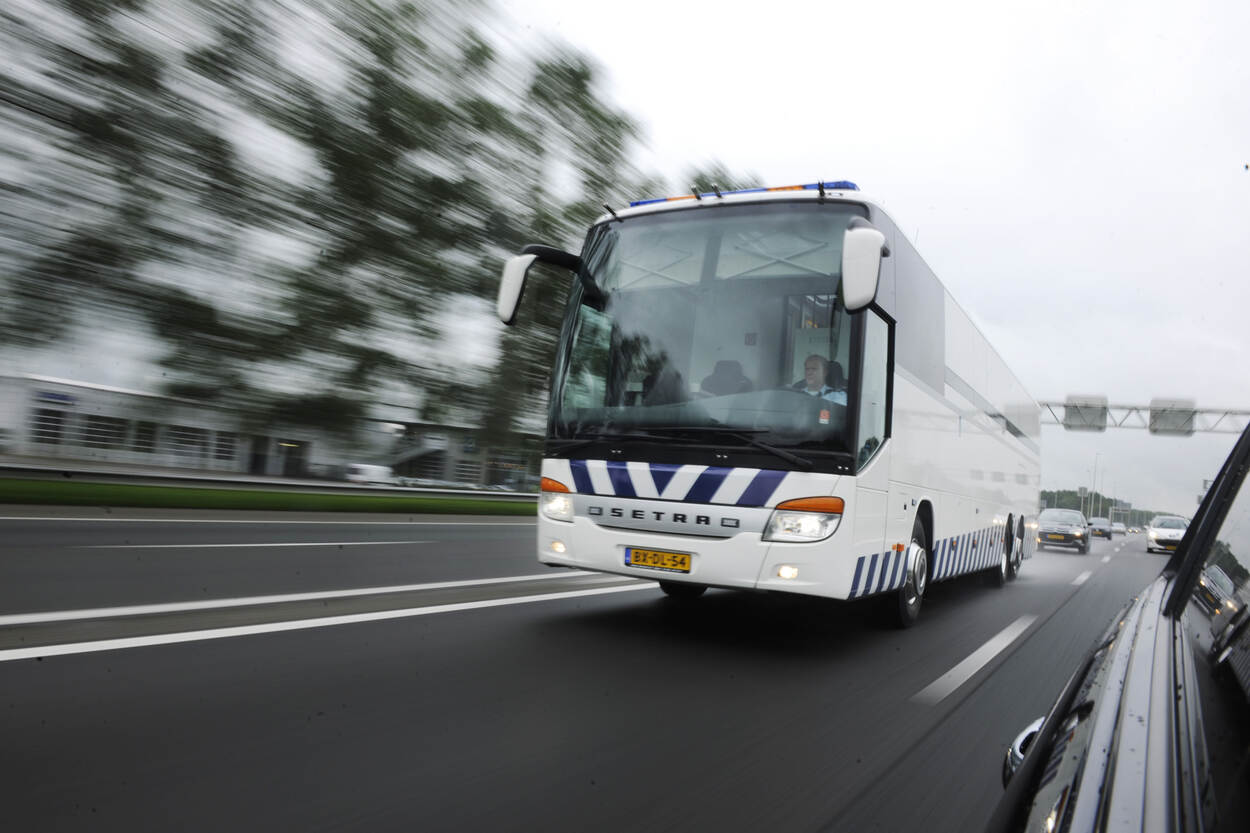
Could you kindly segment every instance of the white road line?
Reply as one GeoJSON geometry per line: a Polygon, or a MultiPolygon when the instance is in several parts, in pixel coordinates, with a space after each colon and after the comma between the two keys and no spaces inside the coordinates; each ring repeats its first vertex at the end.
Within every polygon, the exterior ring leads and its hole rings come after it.
{"type": "Polygon", "coordinates": [[[979,648],[962,661],[911,698],[915,702],[930,705],[936,704],[959,688],[1027,630],[1038,616],[1024,614],[986,642],[979,648]]]}
{"type": "Polygon", "coordinates": [[[182,549],[205,548],[241,548],[264,547],[318,547],[420,544],[434,543],[426,540],[406,540],[404,541],[366,541],[344,542],[278,542],[256,543],[209,543],[187,544],[144,544],[86,545],[73,547],[79,549],[182,549]]]}
{"type": "Polygon", "coordinates": [[[1107,555],[1109,556],[1105,556],[1101,559],[1102,563],[1107,563],[1111,560],[1111,556],[1107,555]]]}
{"type": "Polygon", "coordinates": [[[1080,586],[1091,577],[1092,571],[1087,570],[1079,574],[1071,583],[1073,586],[1080,586]]]}
{"type": "Polygon", "coordinates": [[[372,612],[339,616],[182,632],[5,650],[0,650],[0,662],[34,658],[94,652],[245,636],[350,624],[420,616],[434,614],[635,591],[655,587],[651,581],[636,584],[432,606],[372,612]]]}
{"type": "Polygon", "coordinates": [[[522,522],[460,521],[448,522],[426,521],[376,520],[367,521],[355,520],[329,521],[325,520],[243,520],[168,518],[127,518],[43,517],[17,516],[0,516],[0,521],[54,521],[99,523],[112,522],[135,523],[173,523],[277,525],[373,525],[484,526],[499,526],[503,527],[532,526],[536,525],[536,519],[522,522]]]}
{"type": "Polygon", "coordinates": [[[320,600],[452,588],[482,586],[496,584],[557,579],[567,575],[594,576],[596,580],[612,580],[622,578],[577,570],[471,580],[464,580],[326,591],[166,603],[4,615],[0,617],[0,626],[157,614],[291,602],[320,600]]]}

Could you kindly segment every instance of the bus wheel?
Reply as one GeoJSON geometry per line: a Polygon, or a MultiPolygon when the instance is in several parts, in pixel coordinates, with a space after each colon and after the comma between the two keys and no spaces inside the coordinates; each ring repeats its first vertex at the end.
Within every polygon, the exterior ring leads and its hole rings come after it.
{"type": "Polygon", "coordinates": [[[1016,525],[1016,529],[1015,534],[1011,536],[1011,556],[1008,565],[1008,578],[1012,580],[1016,579],[1022,566],[1024,542],[1023,519],[1018,519],[1016,525]]]}
{"type": "Polygon", "coordinates": [[[668,597],[676,599],[695,599],[702,595],[707,590],[706,586],[702,585],[680,582],[667,581],[661,580],[659,583],[660,588],[668,597]]]}
{"type": "Polygon", "coordinates": [[[907,570],[904,582],[897,592],[895,602],[891,610],[893,624],[900,628],[907,628],[913,625],[918,617],[929,578],[928,573],[927,541],[923,525],[917,517],[913,527],[912,539],[907,551],[907,570]]]}
{"type": "Polygon", "coordinates": [[[1007,583],[1009,576],[1009,556],[1006,550],[1004,549],[996,566],[989,569],[984,574],[988,583],[994,587],[1003,587],[1007,583]]]}

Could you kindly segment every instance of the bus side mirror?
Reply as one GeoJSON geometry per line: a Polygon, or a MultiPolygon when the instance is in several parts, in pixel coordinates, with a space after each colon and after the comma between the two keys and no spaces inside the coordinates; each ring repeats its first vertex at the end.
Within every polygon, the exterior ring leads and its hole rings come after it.
{"type": "Polygon", "coordinates": [[[845,232],[842,253],[842,294],[845,308],[852,312],[867,306],[874,300],[877,292],[882,255],[887,253],[884,234],[865,221],[852,222],[845,232]]]}
{"type": "Polygon", "coordinates": [[[581,272],[582,262],[580,257],[553,247],[537,244],[531,244],[524,247],[519,255],[512,257],[505,263],[497,299],[497,315],[504,324],[510,325],[514,323],[517,309],[523,295],[528,271],[536,260],[569,270],[576,275],[581,272]]]}
{"type": "Polygon", "coordinates": [[[517,309],[524,291],[528,270],[537,258],[536,254],[521,254],[509,258],[504,264],[497,300],[497,315],[504,324],[509,326],[514,323],[517,309]]]}

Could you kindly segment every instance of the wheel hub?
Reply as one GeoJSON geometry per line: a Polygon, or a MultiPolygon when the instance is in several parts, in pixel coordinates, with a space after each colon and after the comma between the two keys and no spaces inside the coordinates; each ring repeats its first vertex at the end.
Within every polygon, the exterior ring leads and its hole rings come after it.
{"type": "Polygon", "coordinates": [[[913,604],[924,595],[927,584],[927,553],[919,544],[913,541],[909,546],[908,555],[908,561],[910,565],[908,587],[908,604],[913,604]]]}

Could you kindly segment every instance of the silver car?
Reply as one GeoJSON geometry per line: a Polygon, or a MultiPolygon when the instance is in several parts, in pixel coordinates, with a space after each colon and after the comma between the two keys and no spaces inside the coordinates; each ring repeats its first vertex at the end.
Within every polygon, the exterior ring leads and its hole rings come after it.
{"type": "Polygon", "coordinates": [[[1188,521],[1178,516],[1156,516],[1146,526],[1146,546],[1147,552],[1175,552],[1188,526],[1188,521]]]}

